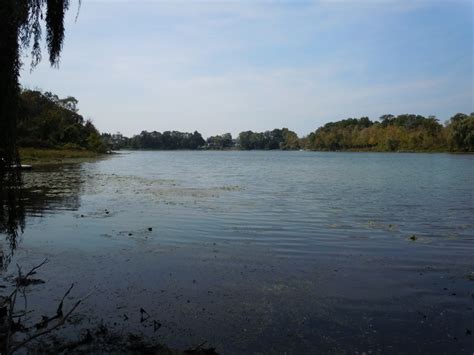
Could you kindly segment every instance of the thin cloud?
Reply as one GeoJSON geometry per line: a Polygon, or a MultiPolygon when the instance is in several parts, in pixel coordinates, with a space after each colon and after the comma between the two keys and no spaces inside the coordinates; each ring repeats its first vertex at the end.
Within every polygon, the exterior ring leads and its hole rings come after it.
{"type": "Polygon", "coordinates": [[[437,115],[443,120],[458,111],[473,112],[472,49],[465,43],[472,43],[472,19],[469,15],[470,4],[463,1],[448,5],[438,1],[318,1],[310,2],[232,1],[206,2],[112,1],[84,2],[77,24],[70,15],[60,70],[52,70],[44,62],[31,74],[24,68],[21,82],[26,86],[42,88],[62,96],[72,95],[78,98],[82,114],[93,119],[101,131],[121,131],[129,136],[144,130],[198,130],[207,135],[230,131],[235,134],[244,129],[262,130],[285,126],[306,134],[328,121],[354,116],[370,115],[373,119],[385,113],[401,113],[408,112],[437,115]]]}

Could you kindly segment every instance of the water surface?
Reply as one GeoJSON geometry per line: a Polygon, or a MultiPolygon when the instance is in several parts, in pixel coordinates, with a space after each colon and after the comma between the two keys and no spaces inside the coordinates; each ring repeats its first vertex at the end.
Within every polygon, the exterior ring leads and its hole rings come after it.
{"type": "Polygon", "coordinates": [[[29,303],[44,311],[54,309],[56,300],[73,280],[76,284],[75,297],[93,290],[93,294],[76,316],[78,320],[68,331],[85,328],[101,321],[121,332],[139,332],[168,345],[184,348],[205,342],[222,353],[245,352],[353,352],[408,353],[427,352],[472,353],[474,314],[474,282],[468,278],[474,270],[474,156],[441,154],[330,153],[265,151],[211,152],[174,151],[170,152],[124,152],[98,162],[50,167],[38,167],[24,176],[28,192],[27,223],[15,261],[30,266],[46,257],[51,261],[40,273],[46,283],[32,288],[29,303]],[[163,326],[155,332],[150,322],[140,322],[139,308],[145,308],[163,326]]]}

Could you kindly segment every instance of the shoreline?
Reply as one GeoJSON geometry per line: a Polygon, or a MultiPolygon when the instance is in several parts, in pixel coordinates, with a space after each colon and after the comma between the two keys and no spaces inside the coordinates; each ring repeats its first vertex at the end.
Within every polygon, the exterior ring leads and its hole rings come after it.
{"type": "Polygon", "coordinates": [[[126,152],[140,152],[138,151],[151,152],[155,151],[159,152],[163,152],[182,151],[191,152],[195,151],[200,152],[206,151],[219,152],[243,152],[258,151],[269,152],[273,151],[290,152],[319,152],[342,153],[421,153],[434,154],[438,153],[453,154],[474,154],[474,152],[466,151],[433,150],[402,150],[396,151],[374,150],[358,150],[354,149],[342,150],[321,150],[299,149],[140,149],[122,148],[124,149],[114,150],[112,154],[123,151],[126,152]]]}
{"type": "Polygon", "coordinates": [[[112,153],[99,153],[87,150],[71,149],[30,148],[19,148],[20,159],[22,164],[33,165],[64,164],[62,163],[76,163],[89,161],[105,157],[112,153]]]}
{"type": "Polygon", "coordinates": [[[474,154],[474,152],[467,152],[438,150],[432,151],[428,150],[396,151],[370,150],[302,150],[256,149],[252,150],[242,149],[198,149],[194,150],[184,149],[165,150],[155,149],[124,149],[103,153],[99,153],[87,150],[71,149],[43,148],[19,148],[20,158],[22,164],[27,165],[48,165],[74,163],[88,162],[107,157],[112,155],[121,154],[118,152],[138,152],[142,151],[151,152],[174,152],[181,151],[194,152],[192,151],[201,152],[209,151],[216,152],[243,152],[258,151],[269,152],[273,151],[288,152],[306,152],[347,153],[401,153],[414,154],[418,153],[425,154],[441,154],[468,155],[474,154]]]}

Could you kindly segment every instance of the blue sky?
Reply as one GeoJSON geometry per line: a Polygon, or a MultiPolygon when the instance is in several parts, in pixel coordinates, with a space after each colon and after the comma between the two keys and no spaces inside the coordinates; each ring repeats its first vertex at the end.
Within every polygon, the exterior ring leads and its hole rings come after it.
{"type": "Polygon", "coordinates": [[[229,132],[233,134],[249,129],[259,131],[285,126],[304,136],[327,122],[350,117],[368,116],[373,120],[384,114],[413,113],[436,116],[443,122],[457,112],[474,112],[473,39],[473,2],[469,0],[430,1],[426,0],[268,1],[195,1],[83,0],[78,19],[74,21],[76,9],[73,5],[68,15],[65,41],[59,69],[51,69],[46,60],[30,73],[27,55],[20,83],[25,87],[53,92],[61,96],[73,96],[78,99],[81,114],[92,119],[100,131],[136,134],[143,130],[163,130],[200,131],[205,136],[229,132]]]}

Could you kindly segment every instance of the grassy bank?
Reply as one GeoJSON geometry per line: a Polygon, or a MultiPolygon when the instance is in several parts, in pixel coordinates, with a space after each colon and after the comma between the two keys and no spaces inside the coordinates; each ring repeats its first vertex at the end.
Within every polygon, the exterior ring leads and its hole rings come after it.
{"type": "Polygon", "coordinates": [[[92,151],[75,149],[54,149],[32,148],[20,148],[20,155],[22,164],[51,164],[86,161],[104,156],[104,154],[100,154],[92,151]]]}

